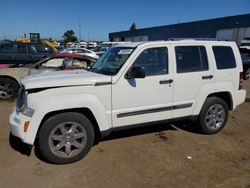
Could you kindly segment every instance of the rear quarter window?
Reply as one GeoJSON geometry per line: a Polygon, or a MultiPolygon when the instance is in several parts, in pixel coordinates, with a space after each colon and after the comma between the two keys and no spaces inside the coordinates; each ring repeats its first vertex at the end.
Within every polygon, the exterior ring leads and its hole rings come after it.
{"type": "Polygon", "coordinates": [[[236,63],[233,51],[231,47],[227,46],[213,46],[213,50],[216,62],[216,65],[218,70],[225,69],[229,69],[236,68],[236,63]]]}

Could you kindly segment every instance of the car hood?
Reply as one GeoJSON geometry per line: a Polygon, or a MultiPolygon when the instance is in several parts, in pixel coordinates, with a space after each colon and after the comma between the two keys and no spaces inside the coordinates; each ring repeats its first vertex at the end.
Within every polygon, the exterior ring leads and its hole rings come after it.
{"type": "Polygon", "coordinates": [[[21,80],[21,84],[25,86],[26,89],[37,89],[42,88],[65,87],[75,86],[96,85],[106,85],[111,83],[111,76],[110,76],[99,74],[84,70],[69,70],[65,71],[60,71],[52,72],[41,74],[33,75],[26,77],[25,78],[21,80]]]}

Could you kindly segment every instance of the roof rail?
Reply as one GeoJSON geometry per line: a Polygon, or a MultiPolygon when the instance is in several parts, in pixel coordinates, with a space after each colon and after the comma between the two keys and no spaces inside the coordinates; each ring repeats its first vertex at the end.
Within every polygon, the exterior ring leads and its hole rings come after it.
{"type": "Polygon", "coordinates": [[[229,40],[225,40],[213,38],[169,38],[168,41],[174,41],[189,40],[193,40],[196,41],[194,40],[202,41],[200,40],[207,41],[231,41],[229,40]]]}

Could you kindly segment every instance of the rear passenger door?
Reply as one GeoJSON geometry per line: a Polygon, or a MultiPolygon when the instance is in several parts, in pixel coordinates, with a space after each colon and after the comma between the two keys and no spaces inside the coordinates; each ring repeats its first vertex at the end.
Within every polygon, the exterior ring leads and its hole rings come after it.
{"type": "Polygon", "coordinates": [[[175,66],[174,75],[174,81],[173,110],[173,118],[188,116],[192,114],[192,110],[195,105],[196,99],[201,95],[208,92],[204,92],[209,89],[214,90],[213,81],[213,69],[212,65],[208,63],[211,60],[207,57],[211,57],[210,52],[204,45],[173,45],[173,49],[175,56],[173,61],[175,66]]]}

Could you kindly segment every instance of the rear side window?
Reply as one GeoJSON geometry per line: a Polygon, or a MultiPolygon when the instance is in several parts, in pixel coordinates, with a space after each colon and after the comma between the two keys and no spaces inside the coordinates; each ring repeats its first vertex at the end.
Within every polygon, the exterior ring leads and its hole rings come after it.
{"type": "Polygon", "coordinates": [[[206,50],[204,46],[177,46],[179,47],[175,47],[176,60],[177,66],[177,73],[182,73],[193,72],[204,71],[208,70],[208,62],[207,57],[206,50]]]}
{"type": "Polygon", "coordinates": [[[47,46],[39,45],[35,45],[35,48],[38,53],[52,53],[51,49],[47,46]]]}
{"type": "Polygon", "coordinates": [[[231,47],[219,46],[214,46],[213,49],[214,54],[216,62],[217,68],[218,69],[229,69],[234,68],[236,67],[236,63],[233,51],[231,47]]]}

